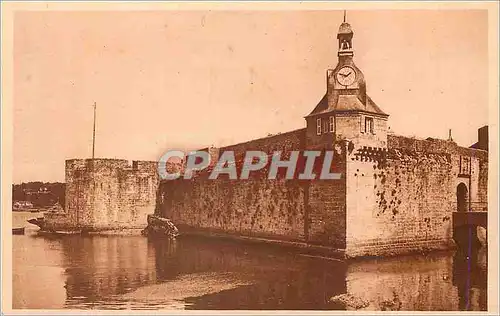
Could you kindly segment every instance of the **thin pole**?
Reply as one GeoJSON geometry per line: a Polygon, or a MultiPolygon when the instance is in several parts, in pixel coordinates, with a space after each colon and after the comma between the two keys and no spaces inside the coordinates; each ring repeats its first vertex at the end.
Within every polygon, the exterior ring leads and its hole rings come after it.
{"type": "Polygon", "coordinates": [[[346,10],[344,10],[344,17],[343,21],[345,24],[346,20],[346,10]]]}
{"type": "MultiPolygon", "coordinates": [[[[92,172],[95,173],[95,163],[94,159],[95,155],[95,140],[96,120],[96,102],[94,102],[94,111],[93,130],[93,135],[92,154],[92,172]]],[[[95,212],[95,203],[96,187],[95,174],[93,174],[92,180],[93,184],[92,201],[92,207],[91,212],[95,212]]],[[[79,231],[82,232],[83,228],[79,231]]]]}
{"type": "Polygon", "coordinates": [[[92,159],[94,159],[95,149],[95,139],[96,121],[96,102],[94,102],[94,110],[93,127],[93,135],[92,152],[92,159]]]}
{"type": "Polygon", "coordinates": [[[472,190],[471,185],[472,185],[471,181],[472,173],[472,158],[474,157],[470,157],[469,160],[469,192],[469,201],[468,205],[469,211],[472,211],[471,206],[471,200],[472,196],[471,192],[472,190]]]}

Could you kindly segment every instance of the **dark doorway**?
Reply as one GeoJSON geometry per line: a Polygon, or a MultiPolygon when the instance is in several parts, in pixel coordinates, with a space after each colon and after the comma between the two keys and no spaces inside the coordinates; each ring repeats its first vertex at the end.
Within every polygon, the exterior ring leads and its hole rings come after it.
{"type": "Polygon", "coordinates": [[[457,187],[457,211],[460,212],[467,212],[468,190],[464,183],[460,183],[457,187]]]}

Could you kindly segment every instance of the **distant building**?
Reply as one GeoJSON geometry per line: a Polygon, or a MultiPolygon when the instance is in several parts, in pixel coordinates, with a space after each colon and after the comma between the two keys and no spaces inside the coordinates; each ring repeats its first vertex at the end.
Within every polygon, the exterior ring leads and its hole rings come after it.
{"type": "Polygon", "coordinates": [[[488,126],[484,126],[478,129],[478,142],[477,142],[470,146],[470,148],[479,149],[483,150],[488,151],[488,144],[489,140],[488,135],[488,126]]]}
{"type": "Polygon", "coordinates": [[[31,202],[27,201],[14,201],[13,204],[13,209],[14,211],[29,210],[33,208],[33,204],[31,202]]]}

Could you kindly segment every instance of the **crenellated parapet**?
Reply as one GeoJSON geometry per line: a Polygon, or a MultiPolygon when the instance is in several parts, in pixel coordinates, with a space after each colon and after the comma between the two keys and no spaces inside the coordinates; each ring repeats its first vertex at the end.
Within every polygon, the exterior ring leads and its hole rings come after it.
{"type": "Polygon", "coordinates": [[[387,158],[388,154],[388,150],[385,148],[366,146],[362,146],[364,147],[357,149],[351,156],[351,161],[372,162],[384,162],[387,158]]]}

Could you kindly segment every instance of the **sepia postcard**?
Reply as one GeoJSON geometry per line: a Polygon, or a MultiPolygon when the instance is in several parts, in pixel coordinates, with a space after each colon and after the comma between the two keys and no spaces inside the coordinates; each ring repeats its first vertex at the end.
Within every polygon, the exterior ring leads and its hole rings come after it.
{"type": "Polygon", "coordinates": [[[498,3],[494,1],[452,2],[4,2],[2,4],[2,314],[210,314],[227,313],[320,314],[429,313],[498,314],[498,3]]]}

